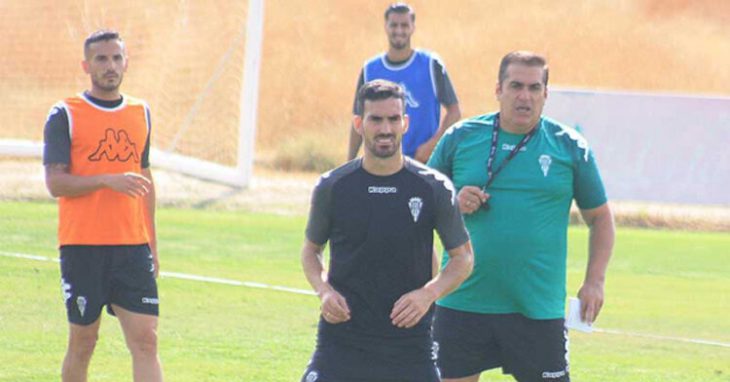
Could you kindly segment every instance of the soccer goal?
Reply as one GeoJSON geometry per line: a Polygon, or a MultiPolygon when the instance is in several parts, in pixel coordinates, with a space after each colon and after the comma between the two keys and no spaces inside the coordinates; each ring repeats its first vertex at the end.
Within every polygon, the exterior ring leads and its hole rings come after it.
{"type": "Polygon", "coordinates": [[[122,92],[147,100],[152,110],[152,144],[151,161],[153,166],[239,187],[247,186],[251,178],[257,115],[259,73],[263,32],[263,0],[153,2],[138,0],[124,2],[86,1],[62,1],[49,8],[44,0],[31,0],[20,3],[10,2],[0,7],[0,25],[5,36],[0,42],[4,56],[0,61],[0,93],[4,101],[0,106],[0,156],[39,157],[42,153],[43,128],[49,108],[57,101],[87,89],[89,80],[80,67],[83,40],[91,32],[100,28],[118,29],[125,42],[129,58],[129,67],[122,85],[122,92]]]}

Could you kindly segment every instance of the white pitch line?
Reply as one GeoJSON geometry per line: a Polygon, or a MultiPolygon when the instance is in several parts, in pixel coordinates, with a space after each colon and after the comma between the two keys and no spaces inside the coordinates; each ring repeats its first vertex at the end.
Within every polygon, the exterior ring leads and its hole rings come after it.
{"type": "MultiPolygon", "coordinates": [[[[282,286],[272,285],[257,282],[245,281],[241,281],[228,279],[187,274],[183,273],[162,271],[160,274],[163,278],[172,278],[212,283],[261,289],[266,289],[292,293],[306,295],[317,295],[313,291],[282,286]]],[[[0,251],[1,256],[48,262],[59,262],[58,258],[50,258],[42,256],[0,251]]]]}
{"type": "Polygon", "coordinates": [[[247,281],[241,281],[219,278],[195,275],[173,272],[161,272],[161,276],[166,277],[197,281],[246,287],[262,289],[268,289],[293,293],[307,295],[316,295],[313,291],[287,287],[247,281]]]}
{"type": "MultiPolygon", "coordinates": [[[[316,295],[313,291],[248,281],[240,281],[228,279],[195,275],[173,272],[161,272],[161,276],[179,279],[204,282],[247,287],[252,288],[273,290],[304,295],[316,295]]],[[[637,337],[668,341],[682,342],[695,344],[730,348],[730,343],[710,340],[686,338],[669,336],[664,336],[624,331],[612,329],[605,329],[593,327],[593,330],[600,333],[637,337]]],[[[49,258],[42,256],[0,251],[0,256],[26,259],[39,261],[52,262],[59,262],[59,260],[54,258],[49,258]]]]}
{"type": "Polygon", "coordinates": [[[627,336],[638,337],[660,340],[671,341],[683,342],[704,345],[717,346],[721,347],[730,348],[730,343],[726,343],[717,341],[698,339],[686,338],[670,336],[664,336],[632,332],[627,332],[619,330],[611,329],[607,329],[595,328],[592,330],[602,333],[621,335],[627,336]]]}
{"type": "Polygon", "coordinates": [[[15,253],[0,251],[0,255],[7,257],[11,257],[27,259],[34,260],[42,261],[46,261],[59,262],[59,260],[57,259],[51,259],[46,257],[34,255],[23,254],[19,253],[15,253]]]}

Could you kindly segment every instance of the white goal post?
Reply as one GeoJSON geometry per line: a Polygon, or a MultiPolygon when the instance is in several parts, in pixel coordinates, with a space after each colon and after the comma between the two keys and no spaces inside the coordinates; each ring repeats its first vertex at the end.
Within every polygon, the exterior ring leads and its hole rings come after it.
{"type": "MultiPolygon", "coordinates": [[[[153,115],[153,142],[150,154],[150,162],[155,167],[185,174],[198,178],[238,187],[248,187],[252,174],[256,129],[264,15],[264,0],[249,0],[244,21],[237,31],[227,30],[219,33],[226,37],[233,35],[231,44],[216,63],[215,57],[205,57],[216,65],[213,71],[206,67],[198,77],[205,77],[193,102],[186,104],[187,110],[179,111],[180,103],[162,96],[153,105],[153,114],[160,104],[168,104],[165,116],[184,114],[184,119],[161,118],[178,130],[173,132],[157,130],[157,124],[153,115]],[[211,125],[237,123],[237,128],[229,128],[213,138],[224,142],[231,153],[227,154],[228,160],[207,159],[178,150],[178,143],[191,125],[201,125],[195,120],[197,111],[211,106],[201,106],[205,102],[228,97],[215,94],[213,89],[217,89],[225,85],[228,92],[234,94],[238,92],[237,110],[220,111],[228,116],[238,114],[237,118],[229,117],[221,121],[210,121],[211,125]],[[238,70],[234,80],[223,76],[232,70],[238,70]],[[239,89],[230,89],[230,83],[240,83],[239,89]],[[245,48],[238,43],[245,35],[245,48]],[[164,134],[164,139],[159,137],[157,133],[164,134]],[[229,135],[237,134],[235,139],[229,135]],[[242,61],[237,61],[242,54],[242,61]]],[[[43,145],[35,132],[29,140],[27,132],[12,133],[4,130],[0,136],[0,156],[19,157],[42,157],[43,145]]],[[[196,9],[185,9],[186,24],[196,9]]],[[[44,121],[31,119],[27,124],[40,127],[44,121]]],[[[217,145],[213,144],[207,151],[215,153],[217,145]]],[[[88,27],[89,21],[83,18],[79,23],[88,27]]],[[[206,41],[202,43],[213,44],[219,41],[206,41]]],[[[164,9],[159,9],[160,15],[165,14],[164,9]]],[[[211,16],[213,27],[217,21],[211,16]]],[[[207,115],[199,119],[208,120],[207,115]]],[[[55,100],[47,104],[49,108],[55,100]]],[[[206,133],[195,132],[200,136],[206,133]]],[[[129,43],[133,39],[125,39],[129,43]]]]}
{"type": "Polygon", "coordinates": [[[151,163],[162,168],[190,175],[195,177],[240,187],[247,187],[252,174],[255,134],[257,118],[258,95],[263,31],[264,0],[249,0],[249,9],[247,18],[245,58],[243,70],[243,78],[240,99],[240,110],[238,134],[237,165],[233,167],[178,154],[173,151],[160,150],[155,148],[151,149],[151,163]]]}

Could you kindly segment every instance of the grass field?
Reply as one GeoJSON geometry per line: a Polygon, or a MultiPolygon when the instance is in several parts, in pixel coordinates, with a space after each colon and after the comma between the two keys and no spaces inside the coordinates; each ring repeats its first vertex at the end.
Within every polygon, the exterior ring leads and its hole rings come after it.
{"type": "MultiPolygon", "coordinates": [[[[247,381],[259,382],[298,381],[313,349],[319,302],[312,296],[163,277],[159,280],[161,300],[160,350],[168,381],[247,381]]],[[[647,335],[703,339],[730,344],[730,234],[619,229],[607,286],[607,303],[597,327],[647,335]]],[[[234,212],[162,209],[157,213],[163,272],[179,272],[307,289],[299,267],[298,256],[305,218],[234,212]]],[[[58,381],[68,327],[61,301],[58,263],[0,256],[0,381],[58,381]]],[[[571,333],[571,373],[574,381],[730,381],[730,348],[620,334],[599,333],[587,334],[571,333]]],[[[21,253],[54,258],[56,209],[51,203],[0,202],[0,254],[21,253]]],[[[91,368],[92,381],[130,381],[130,362],[115,318],[104,315],[101,336],[91,368]]],[[[585,266],[586,228],[576,227],[570,229],[569,294],[576,292],[585,266]]],[[[495,371],[483,374],[482,381],[510,381],[495,371]]]]}

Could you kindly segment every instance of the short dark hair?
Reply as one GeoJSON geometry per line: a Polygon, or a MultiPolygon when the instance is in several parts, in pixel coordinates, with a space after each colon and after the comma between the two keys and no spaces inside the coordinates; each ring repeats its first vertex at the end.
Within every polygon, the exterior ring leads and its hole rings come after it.
{"type": "Polygon", "coordinates": [[[388,6],[384,14],[384,18],[386,21],[391,13],[405,14],[409,14],[411,18],[411,21],[415,22],[415,12],[411,6],[403,2],[397,2],[388,6]]]}
{"type": "Polygon", "coordinates": [[[113,30],[107,29],[100,29],[90,34],[86,39],[84,43],[84,56],[88,58],[88,53],[90,45],[94,43],[102,41],[117,40],[121,43],[124,43],[118,32],[113,30]]]}
{"type": "Polygon", "coordinates": [[[542,68],[544,72],[543,79],[543,83],[547,88],[549,74],[549,70],[546,58],[534,52],[526,51],[513,51],[503,57],[500,64],[498,76],[498,82],[500,87],[507,76],[507,69],[510,64],[517,63],[529,66],[538,66],[542,68]]]}
{"type": "Polygon", "coordinates": [[[357,98],[358,113],[361,118],[364,114],[364,107],[365,101],[371,101],[382,100],[390,98],[400,99],[404,105],[403,111],[405,114],[405,94],[403,88],[399,85],[390,81],[379,79],[370,81],[362,85],[358,91],[357,98]]]}

